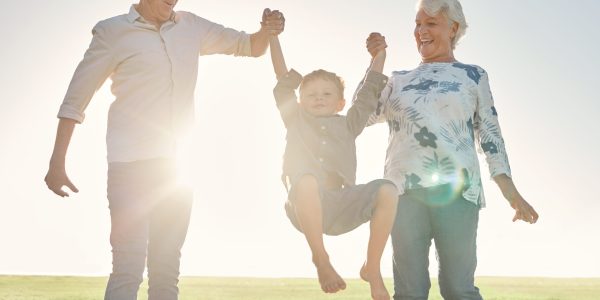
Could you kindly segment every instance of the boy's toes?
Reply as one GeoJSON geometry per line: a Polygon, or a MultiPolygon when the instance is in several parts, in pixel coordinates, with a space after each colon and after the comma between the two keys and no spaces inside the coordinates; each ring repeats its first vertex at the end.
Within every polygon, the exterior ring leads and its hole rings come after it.
{"type": "Polygon", "coordinates": [[[317,267],[317,271],[322,290],[327,293],[335,293],[341,290],[346,288],[346,284],[344,281],[337,273],[330,264],[325,264],[317,267]]]}
{"type": "Polygon", "coordinates": [[[390,300],[390,296],[381,277],[377,277],[369,282],[371,290],[371,293],[372,299],[377,300],[390,300]]]}
{"type": "Polygon", "coordinates": [[[323,290],[327,293],[335,293],[339,290],[336,283],[328,283],[323,290]]]}
{"type": "Polygon", "coordinates": [[[344,281],[343,280],[339,281],[336,280],[323,285],[322,288],[323,291],[327,293],[335,293],[346,288],[346,285],[344,281]]]}
{"type": "Polygon", "coordinates": [[[345,290],[346,288],[346,284],[342,279],[342,281],[338,283],[339,290],[345,290]]]}
{"type": "Polygon", "coordinates": [[[323,291],[327,293],[335,293],[342,289],[343,289],[339,282],[331,282],[322,287],[323,291]]]}

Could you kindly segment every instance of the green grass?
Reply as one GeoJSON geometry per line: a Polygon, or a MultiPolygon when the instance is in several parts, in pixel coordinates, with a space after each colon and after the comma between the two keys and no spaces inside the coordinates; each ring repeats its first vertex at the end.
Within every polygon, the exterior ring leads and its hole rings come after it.
{"type": "MultiPolygon", "coordinates": [[[[357,279],[347,280],[348,287],[345,291],[333,295],[323,294],[319,289],[316,279],[284,279],[236,278],[182,277],[180,285],[180,300],[273,300],[277,299],[292,300],[336,300],[369,299],[369,288],[367,284],[357,279]]],[[[600,279],[569,279],[533,278],[478,277],[476,282],[486,300],[595,300],[600,299],[600,279]]],[[[103,277],[63,277],[41,276],[0,276],[0,300],[93,300],[102,299],[105,285],[107,279],[103,277]]],[[[437,286],[437,282],[433,280],[429,299],[441,300],[437,286]]],[[[145,282],[140,290],[138,299],[142,300],[147,299],[146,292],[147,286],[145,282]]],[[[391,278],[387,283],[388,288],[392,290],[391,278]]]]}

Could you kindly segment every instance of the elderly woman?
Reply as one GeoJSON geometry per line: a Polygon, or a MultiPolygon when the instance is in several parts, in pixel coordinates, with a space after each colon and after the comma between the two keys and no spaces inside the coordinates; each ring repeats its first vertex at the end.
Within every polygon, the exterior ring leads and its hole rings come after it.
{"type": "Polygon", "coordinates": [[[460,3],[456,0],[421,0],[417,3],[414,36],[422,61],[414,70],[394,72],[382,94],[378,108],[371,122],[388,121],[390,135],[385,166],[385,177],[394,181],[401,191],[397,217],[392,234],[394,257],[394,271],[395,299],[427,299],[430,286],[428,267],[428,255],[432,238],[435,242],[439,264],[439,283],[443,299],[482,299],[474,282],[474,273],[476,266],[476,235],[479,211],[485,204],[475,144],[479,145],[485,154],[491,176],[516,212],[513,221],[520,220],[534,224],[539,216],[519,193],[511,179],[509,164],[486,71],[479,66],[462,63],[456,60],[453,51],[458,41],[465,33],[467,26],[460,3]]]}

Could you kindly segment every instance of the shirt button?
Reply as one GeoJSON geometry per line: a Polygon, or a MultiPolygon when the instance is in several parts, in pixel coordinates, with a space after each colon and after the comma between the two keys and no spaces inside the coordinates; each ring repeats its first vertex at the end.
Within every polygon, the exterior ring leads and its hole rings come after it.
{"type": "Polygon", "coordinates": [[[326,145],[327,143],[328,142],[324,140],[321,142],[322,145],[326,145]]]}
{"type": "Polygon", "coordinates": [[[319,158],[320,163],[321,162],[324,162],[324,159],[323,158],[319,158]]]}
{"type": "Polygon", "coordinates": [[[325,130],[326,128],[326,126],[322,125],[321,128],[321,130],[325,130]]]}

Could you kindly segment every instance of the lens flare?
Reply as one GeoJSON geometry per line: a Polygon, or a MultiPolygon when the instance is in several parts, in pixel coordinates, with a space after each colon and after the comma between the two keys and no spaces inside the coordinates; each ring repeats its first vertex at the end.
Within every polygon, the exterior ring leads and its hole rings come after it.
{"type": "Polygon", "coordinates": [[[460,197],[465,189],[468,187],[468,179],[462,171],[457,174],[453,174],[449,176],[445,176],[441,177],[438,173],[434,173],[431,178],[432,183],[439,183],[439,184],[428,189],[426,197],[426,201],[429,206],[444,206],[450,204],[460,197]]]}

